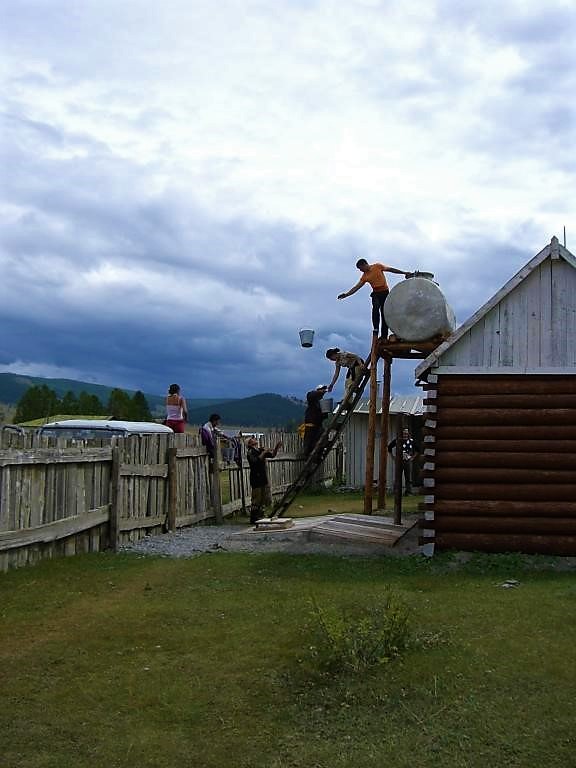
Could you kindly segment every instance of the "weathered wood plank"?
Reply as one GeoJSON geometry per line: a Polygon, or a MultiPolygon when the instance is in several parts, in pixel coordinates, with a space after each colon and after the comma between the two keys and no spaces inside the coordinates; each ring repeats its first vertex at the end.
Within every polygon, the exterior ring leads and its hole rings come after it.
{"type": "Polygon", "coordinates": [[[35,544],[51,542],[78,534],[99,525],[108,522],[110,513],[109,504],[98,509],[92,510],[87,514],[76,516],[56,521],[35,527],[11,531],[0,532],[0,551],[4,551],[35,544]]]}
{"type": "Polygon", "coordinates": [[[15,453],[12,450],[8,451],[0,451],[0,467],[13,465],[36,464],[63,464],[93,462],[111,461],[111,449],[107,448],[99,448],[97,449],[86,449],[86,451],[63,450],[58,452],[54,451],[49,452],[45,449],[40,449],[32,451],[19,452],[15,453]]]}
{"type": "Polygon", "coordinates": [[[119,521],[119,530],[122,532],[128,532],[137,530],[165,525],[165,516],[159,515],[152,517],[124,518],[119,521]]]}

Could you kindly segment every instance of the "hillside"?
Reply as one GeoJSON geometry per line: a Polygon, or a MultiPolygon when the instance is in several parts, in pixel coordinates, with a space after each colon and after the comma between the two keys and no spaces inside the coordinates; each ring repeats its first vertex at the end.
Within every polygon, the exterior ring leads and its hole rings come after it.
{"type": "Polygon", "coordinates": [[[225,430],[228,425],[240,426],[247,425],[261,427],[283,427],[290,423],[294,424],[302,421],[304,413],[304,404],[276,394],[267,393],[241,399],[213,404],[208,408],[189,408],[188,423],[192,425],[205,423],[210,413],[218,413],[222,418],[222,426],[225,430]]]}

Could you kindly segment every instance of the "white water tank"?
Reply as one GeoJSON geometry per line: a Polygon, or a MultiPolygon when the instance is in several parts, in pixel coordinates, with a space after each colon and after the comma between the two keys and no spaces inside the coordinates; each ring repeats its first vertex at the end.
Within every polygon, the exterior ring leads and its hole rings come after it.
{"type": "Polygon", "coordinates": [[[384,306],[384,315],[390,330],[400,340],[417,342],[426,340],[439,336],[447,336],[454,330],[456,325],[454,312],[448,304],[439,287],[433,280],[434,274],[425,272],[415,272],[412,276],[397,284],[392,288],[384,306]]]}

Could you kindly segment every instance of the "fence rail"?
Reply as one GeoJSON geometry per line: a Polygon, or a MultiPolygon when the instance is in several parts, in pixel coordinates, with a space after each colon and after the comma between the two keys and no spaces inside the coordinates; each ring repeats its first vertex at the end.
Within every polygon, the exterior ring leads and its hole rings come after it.
{"type": "MultiPolygon", "coordinates": [[[[218,521],[250,505],[249,471],[243,446],[239,463],[218,460],[212,465],[197,435],[147,435],[101,441],[75,441],[42,437],[35,433],[18,434],[3,430],[0,441],[0,571],[36,562],[40,559],[119,547],[145,535],[192,525],[211,519],[218,521]]],[[[270,483],[273,496],[280,495],[297,476],[303,460],[299,453],[301,443],[294,433],[277,433],[266,436],[269,446],[280,440],[285,444],[276,458],[268,460],[270,483]]],[[[318,483],[337,475],[336,457],[334,452],[327,457],[318,475],[318,483]]]]}

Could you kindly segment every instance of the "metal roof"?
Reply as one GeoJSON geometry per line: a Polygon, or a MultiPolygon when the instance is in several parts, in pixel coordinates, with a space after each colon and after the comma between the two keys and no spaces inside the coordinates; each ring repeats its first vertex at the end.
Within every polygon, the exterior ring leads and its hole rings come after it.
{"type": "MultiPolygon", "coordinates": [[[[390,413],[403,414],[414,416],[422,416],[424,411],[423,398],[421,395],[398,395],[392,397],[390,401],[390,413]]],[[[368,414],[369,410],[369,398],[362,398],[354,410],[354,413],[368,414]]],[[[377,413],[381,413],[381,400],[377,404],[377,413]]]]}

